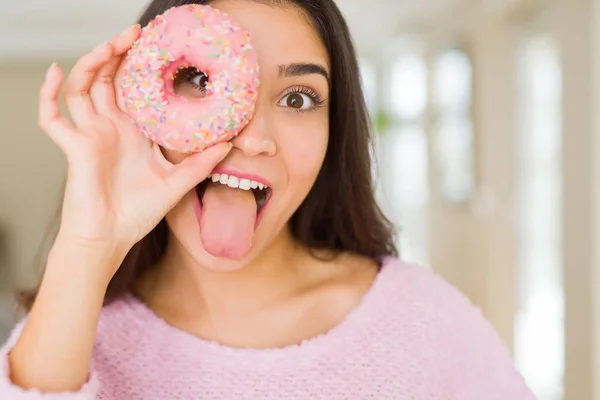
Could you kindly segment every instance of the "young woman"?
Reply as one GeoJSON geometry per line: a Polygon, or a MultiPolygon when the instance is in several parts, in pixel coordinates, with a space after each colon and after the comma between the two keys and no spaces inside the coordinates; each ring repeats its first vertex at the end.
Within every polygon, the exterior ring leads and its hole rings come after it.
{"type": "MultiPolygon", "coordinates": [[[[48,257],[45,272],[28,315],[16,328],[0,354],[0,399],[32,399],[360,399],[529,400],[534,398],[514,368],[511,357],[480,313],[457,291],[428,272],[401,262],[396,257],[391,228],[374,202],[369,154],[370,126],[361,90],[356,58],[346,24],[332,0],[215,0],[209,4],[228,13],[251,33],[261,67],[261,83],[256,112],[250,124],[228,144],[221,144],[193,156],[160,149],[142,136],[123,112],[122,98],[114,90],[122,57],[139,35],[140,26],[134,26],[79,59],[64,84],[63,96],[72,120],[60,114],[57,98],[64,79],[58,66],[51,66],[40,93],[40,126],[67,155],[68,174],[59,232],[48,257]],[[234,181],[248,177],[269,187],[248,200],[249,192],[219,184],[223,174],[234,181]],[[206,177],[219,173],[218,183],[206,177]],[[203,213],[195,212],[201,201],[203,213]]],[[[139,21],[142,26],[169,8],[193,1],[153,0],[139,21]]],[[[201,95],[203,88],[193,76],[177,81],[176,89],[183,96],[201,95]]]]}

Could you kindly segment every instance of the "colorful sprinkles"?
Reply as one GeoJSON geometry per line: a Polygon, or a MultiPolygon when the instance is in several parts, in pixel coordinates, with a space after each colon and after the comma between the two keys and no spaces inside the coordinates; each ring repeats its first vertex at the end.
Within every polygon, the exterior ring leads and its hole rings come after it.
{"type": "Polygon", "coordinates": [[[253,115],[259,86],[259,66],[249,35],[223,12],[206,5],[191,4],[172,8],[150,22],[142,31],[141,35],[129,51],[124,62],[124,74],[121,84],[127,112],[145,136],[167,149],[190,153],[200,151],[214,144],[232,139],[248,124],[253,115]],[[173,81],[177,71],[191,66],[208,74],[209,80],[206,90],[207,95],[198,102],[175,96],[172,90],[173,81]]]}

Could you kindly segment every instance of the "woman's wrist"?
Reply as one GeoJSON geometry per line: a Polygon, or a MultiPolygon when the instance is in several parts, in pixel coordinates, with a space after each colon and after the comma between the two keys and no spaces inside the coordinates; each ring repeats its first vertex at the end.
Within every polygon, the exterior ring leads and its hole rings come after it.
{"type": "Polygon", "coordinates": [[[48,256],[46,272],[51,274],[55,271],[62,275],[66,274],[74,279],[80,278],[86,280],[95,285],[100,285],[105,289],[122,262],[129,249],[127,246],[121,244],[106,242],[91,243],[83,241],[67,233],[59,232],[48,256]]]}

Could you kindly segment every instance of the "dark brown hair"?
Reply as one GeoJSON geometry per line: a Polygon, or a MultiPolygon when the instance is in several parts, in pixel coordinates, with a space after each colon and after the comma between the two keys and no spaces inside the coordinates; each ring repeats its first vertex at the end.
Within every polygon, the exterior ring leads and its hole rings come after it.
{"type": "MultiPolygon", "coordinates": [[[[329,130],[329,143],[324,162],[315,183],[307,197],[290,219],[290,229],[295,239],[309,249],[329,249],[337,252],[351,252],[376,260],[385,255],[397,256],[392,226],[379,209],[374,196],[371,156],[371,126],[361,86],[358,63],[347,25],[333,0],[261,0],[265,2],[296,7],[303,11],[319,35],[329,55],[331,67],[329,130]]],[[[137,277],[157,262],[164,252],[167,245],[168,228],[164,218],[154,230],[132,248],[110,283],[106,295],[106,302],[110,302],[129,290],[137,277]]],[[[209,2],[204,0],[152,0],[138,22],[144,27],[155,17],[172,7],[188,4],[205,4],[209,2]]],[[[22,302],[28,309],[35,295],[35,291],[22,302]]]]}

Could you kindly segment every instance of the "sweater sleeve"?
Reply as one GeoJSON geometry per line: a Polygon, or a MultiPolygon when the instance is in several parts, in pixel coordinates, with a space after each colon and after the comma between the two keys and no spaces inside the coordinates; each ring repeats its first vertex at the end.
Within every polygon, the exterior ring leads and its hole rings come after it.
{"type": "Polygon", "coordinates": [[[447,288],[441,291],[446,294],[444,301],[438,302],[439,320],[443,321],[443,331],[437,335],[441,349],[441,353],[445,355],[443,376],[448,377],[445,387],[449,389],[450,399],[471,400],[478,400],[482,399],[493,400],[536,400],[523,378],[516,369],[512,356],[491,324],[483,315],[467,298],[454,288],[447,288]]]}
{"type": "Polygon", "coordinates": [[[99,383],[94,373],[90,374],[90,378],[78,391],[58,393],[44,393],[34,389],[23,389],[12,383],[10,376],[10,369],[8,355],[16,343],[22,331],[25,321],[21,321],[13,330],[8,340],[0,350],[0,399],[5,400],[94,400],[98,393],[99,383]]]}

